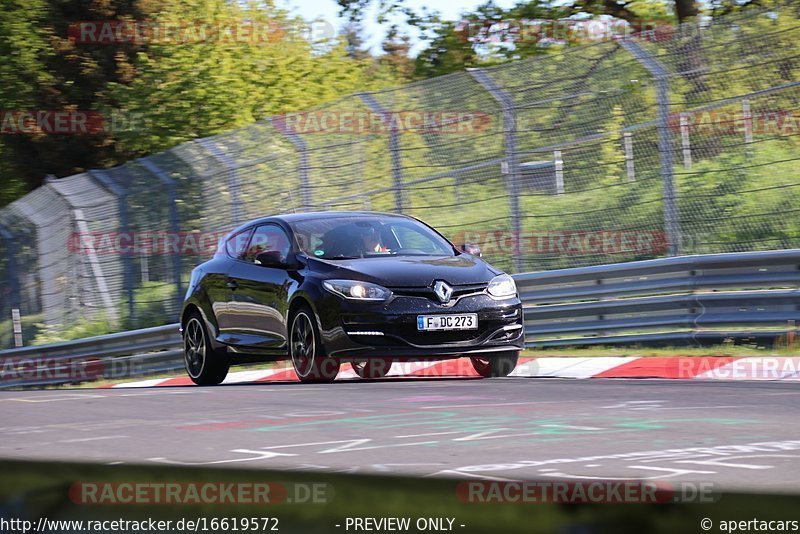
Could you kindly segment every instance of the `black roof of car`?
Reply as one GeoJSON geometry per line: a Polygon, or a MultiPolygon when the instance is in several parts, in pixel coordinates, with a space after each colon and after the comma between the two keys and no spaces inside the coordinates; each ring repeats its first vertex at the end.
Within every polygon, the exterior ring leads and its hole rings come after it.
{"type": "Polygon", "coordinates": [[[238,226],[234,231],[256,224],[279,221],[289,223],[306,220],[333,218],[356,217],[375,217],[375,216],[411,219],[411,217],[399,214],[371,211],[320,211],[316,212],[289,213],[274,215],[250,220],[238,226]]]}
{"type": "Polygon", "coordinates": [[[377,216],[386,217],[391,217],[415,220],[415,218],[400,214],[372,211],[318,211],[314,212],[290,213],[267,216],[246,221],[233,229],[227,234],[229,236],[234,235],[246,228],[255,225],[272,222],[281,221],[285,223],[289,223],[306,220],[333,218],[358,217],[373,217],[377,216]]]}
{"type": "Polygon", "coordinates": [[[289,213],[270,217],[281,219],[287,222],[292,222],[304,220],[326,218],[330,218],[368,216],[376,216],[395,217],[408,218],[407,216],[398,214],[373,211],[321,211],[317,212],[289,213]]]}

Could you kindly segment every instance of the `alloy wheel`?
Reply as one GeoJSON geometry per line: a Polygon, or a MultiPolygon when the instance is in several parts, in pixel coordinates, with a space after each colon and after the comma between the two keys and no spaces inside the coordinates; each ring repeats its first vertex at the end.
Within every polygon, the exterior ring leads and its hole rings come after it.
{"type": "Polygon", "coordinates": [[[310,319],[306,313],[301,310],[296,316],[293,322],[290,341],[291,351],[291,356],[294,368],[299,377],[304,377],[308,376],[312,369],[314,364],[315,352],[315,343],[314,330],[310,319]]]}
{"type": "Polygon", "coordinates": [[[206,345],[203,330],[203,326],[197,318],[191,318],[187,324],[184,339],[184,352],[187,371],[192,377],[198,377],[202,372],[206,357],[206,345]]]}

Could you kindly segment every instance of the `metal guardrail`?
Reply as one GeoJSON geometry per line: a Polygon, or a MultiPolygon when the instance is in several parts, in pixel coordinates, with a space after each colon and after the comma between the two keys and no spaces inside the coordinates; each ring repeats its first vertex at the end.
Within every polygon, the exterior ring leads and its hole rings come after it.
{"type": "MultiPolygon", "coordinates": [[[[800,320],[800,249],[789,250],[685,256],[616,264],[520,274],[515,277],[524,306],[526,343],[529,348],[601,344],[681,345],[720,342],[726,339],[750,339],[766,343],[797,334],[800,320]]],[[[73,383],[100,378],[124,378],[180,369],[183,365],[177,323],[164,326],[51,344],[0,351],[0,387],[73,383]],[[54,376],[42,376],[29,371],[38,361],[43,365],[42,371],[54,376]],[[13,371],[18,368],[35,376],[29,377],[13,371]]]]}
{"type": "Polygon", "coordinates": [[[566,346],[600,344],[700,344],[734,338],[770,341],[795,334],[800,314],[800,249],[789,250],[685,256],[580,268],[521,274],[515,277],[524,304],[526,344],[530,347],[566,346]]]}
{"type": "Polygon", "coordinates": [[[0,388],[36,385],[41,386],[76,383],[100,379],[117,379],[148,375],[176,370],[183,367],[181,344],[177,323],[162,326],[50,344],[32,346],[0,351],[0,388]]]}

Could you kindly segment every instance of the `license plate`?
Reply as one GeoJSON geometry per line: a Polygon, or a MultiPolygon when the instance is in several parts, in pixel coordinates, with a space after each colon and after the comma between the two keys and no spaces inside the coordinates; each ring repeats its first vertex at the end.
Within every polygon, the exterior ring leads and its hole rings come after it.
{"type": "Polygon", "coordinates": [[[418,331],[464,330],[474,330],[478,328],[478,323],[477,314],[446,315],[418,315],[417,320],[418,331]]]}

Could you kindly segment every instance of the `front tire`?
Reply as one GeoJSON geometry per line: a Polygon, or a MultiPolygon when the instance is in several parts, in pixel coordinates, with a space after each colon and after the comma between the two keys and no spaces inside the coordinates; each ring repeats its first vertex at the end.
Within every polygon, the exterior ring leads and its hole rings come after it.
{"type": "Polygon", "coordinates": [[[189,376],[194,383],[201,386],[218,385],[225,379],[229,370],[229,363],[225,360],[226,352],[221,350],[216,350],[212,348],[210,337],[205,326],[205,322],[199,313],[195,312],[190,315],[184,329],[183,337],[185,366],[189,376]]]}
{"type": "Polygon", "coordinates": [[[341,364],[336,360],[326,356],[316,322],[314,313],[307,307],[303,305],[292,317],[290,331],[289,350],[293,367],[298,377],[301,382],[331,382],[335,379],[341,364]]]}
{"type": "Polygon", "coordinates": [[[475,356],[470,358],[473,367],[478,374],[484,378],[503,377],[507,376],[513,371],[517,364],[519,353],[518,351],[507,351],[509,352],[488,353],[485,355],[475,356]]]}

